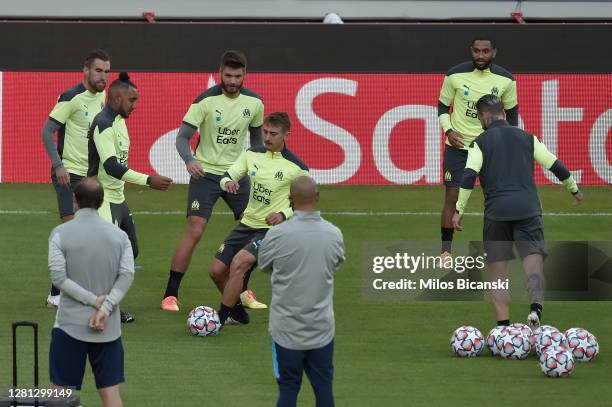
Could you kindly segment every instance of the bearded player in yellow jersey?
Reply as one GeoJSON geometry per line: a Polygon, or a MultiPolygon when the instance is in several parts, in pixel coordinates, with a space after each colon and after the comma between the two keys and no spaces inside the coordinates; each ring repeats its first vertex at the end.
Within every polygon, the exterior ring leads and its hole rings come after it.
{"type": "MultiPolygon", "coordinates": [[[[51,177],[57,196],[59,215],[63,223],[73,219],[74,213],[72,192],[77,183],[86,175],[88,166],[88,148],[87,135],[88,129],[95,116],[103,109],[106,96],[105,89],[110,71],[110,56],[104,50],[94,49],[86,56],[83,68],[83,80],[74,86],[64,91],[59,97],[42,130],[42,140],[52,164],[51,177]],[[57,131],[57,145],[54,137],[57,131]]],[[[60,293],[59,289],[52,285],[50,293],[47,298],[47,308],[58,308],[60,293]]]]}
{"type": "MultiPolygon", "coordinates": [[[[130,144],[130,138],[125,121],[135,109],[139,96],[136,86],[130,79],[127,73],[121,72],[118,78],[110,86],[107,106],[94,118],[89,131],[89,159],[88,176],[97,177],[104,189],[104,201],[98,211],[99,215],[104,219],[116,225],[126,233],[130,241],[134,259],[137,258],[139,252],[135,225],[124,194],[124,183],[128,182],[139,185],[145,185],[158,190],[167,190],[173,182],[170,178],[158,175],[149,175],[132,170],[128,167],[130,144]]],[[[121,321],[125,323],[133,322],[135,318],[132,314],[121,310],[121,321]]]]}
{"type": "Polygon", "coordinates": [[[452,220],[467,159],[469,147],[473,140],[483,132],[482,128],[477,116],[476,104],[482,96],[489,94],[499,97],[503,104],[508,123],[513,126],[518,126],[518,109],[516,87],[516,82],[512,74],[503,68],[493,63],[497,51],[494,41],[485,37],[478,37],[471,43],[471,52],[472,60],[452,67],[445,76],[438,103],[439,122],[446,136],[446,140],[443,161],[443,173],[445,190],[445,200],[441,216],[441,237],[442,243],[441,252],[443,257],[450,256],[454,229],[452,220]]]}
{"type": "MultiPolygon", "coordinates": [[[[220,188],[219,182],[222,176],[245,149],[246,135],[250,134],[251,147],[261,146],[261,131],[264,109],[261,97],[243,86],[247,63],[246,57],[242,52],[229,50],[222,55],[220,67],[221,83],[207,90],[194,100],[185,115],[176,140],[177,151],[185,163],[190,177],[187,204],[187,222],[185,230],[173,254],[167,285],[161,304],[163,310],[175,312],[179,310],[179,288],[181,281],[189,266],[196,246],[203,234],[212,214],[213,208],[219,198],[223,199],[232,211],[236,220],[240,219],[247,205],[249,193],[249,184],[248,177],[241,181],[241,191],[237,194],[230,194],[220,188]],[[195,154],[192,153],[189,142],[196,131],[200,132],[195,154]]],[[[252,292],[247,286],[250,273],[247,273],[243,282],[242,299],[246,306],[252,308],[266,308],[265,304],[258,302],[252,292]]]]}

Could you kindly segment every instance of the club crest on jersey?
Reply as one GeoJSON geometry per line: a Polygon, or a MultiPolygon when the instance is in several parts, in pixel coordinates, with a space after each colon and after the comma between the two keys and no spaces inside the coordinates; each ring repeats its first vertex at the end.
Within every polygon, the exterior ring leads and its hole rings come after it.
{"type": "Polygon", "coordinates": [[[251,109],[245,108],[243,112],[243,118],[250,118],[251,113],[250,110],[251,109]]]}
{"type": "Polygon", "coordinates": [[[215,121],[218,125],[219,124],[222,122],[222,112],[218,110],[215,110],[215,121]]]}
{"type": "Polygon", "coordinates": [[[494,95],[498,96],[499,94],[499,89],[497,87],[493,87],[491,90],[491,94],[494,95]]]}
{"type": "Polygon", "coordinates": [[[255,248],[255,249],[259,249],[259,247],[261,244],[263,240],[264,239],[259,239],[259,240],[252,242],[251,242],[255,248]]]}
{"type": "Polygon", "coordinates": [[[283,172],[279,170],[280,171],[276,172],[275,177],[276,180],[281,181],[283,180],[283,172]]]}
{"type": "Polygon", "coordinates": [[[191,210],[199,210],[200,206],[200,204],[198,200],[194,200],[191,204],[191,210]]]}

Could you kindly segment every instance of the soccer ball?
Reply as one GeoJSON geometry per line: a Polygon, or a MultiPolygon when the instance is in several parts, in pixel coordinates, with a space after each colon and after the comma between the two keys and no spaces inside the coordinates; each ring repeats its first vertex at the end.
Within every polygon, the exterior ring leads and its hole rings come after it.
{"type": "Polygon", "coordinates": [[[577,332],[582,331],[586,330],[585,329],[577,327],[573,328],[571,328],[565,331],[564,334],[566,338],[568,338],[577,332]]]}
{"type": "Polygon", "coordinates": [[[187,329],[190,334],[194,336],[216,336],[220,334],[221,325],[218,314],[213,308],[206,306],[196,306],[189,314],[187,320],[187,329]]]}
{"type": "Polygon", "coordinates": [[[546,331],[554,330],[559,331],[556,327],[549,325],[542,325],[533,330],[533,335],[537,337],[538,336],[543,332],[546,331]]]}
{"type": "Polygon", "coordinates": [[[490,353],[494,356],[500,355],[500,349],[498,346],[498,339],[505,334],[505,333],[509,328],[506,326],[495,326],[489,333],[486,338],[486,345],[490,353]]]}
{"type": "Polygon", "coordinates": [[[575,362],[588,362],[594,359],[599,352],[599,345],[595,336],[586,330],[579,328],[573,328],[565,332],[567,333],[566,337],[568,349],[572,352],[575,362]]]}
{"type": "Polygon", "coordinates": [[[482,334],[477,328],[470,326],[461,326],[454,331],[451,337],[450,343],[452,351],[458,356],[465,357],[471,357],[478,356],[482,351],[484,347],[484,339],[482,334]]]}
{"type": "Polygon", "coordinates": [[[510,325],[510,327],[516,329],[520,330],[523,334],[527,336],[530,344],[530,354],[535,352],[535,340],[536,338],[533,332],[529,326],[521,323],[515,323],[510,325]]]}
{"type": "Polygon", "coordinates": [[[522,332],[521,330],[513,328],[508,328],[505,332],[497,341],[497,345],[501,356],[507,359],[523,360],[529,356],[531,348],[529,340],[529,336],[522,332]]]}
{"type": "Polygon", "coordinates": [[[543,326],[536,329],[534,333],[536,335],[535,342],[535,349],[538,356],[540,356],[543,354],[544,350],[550,347],[559,347],[566,348],[567,344],[565,336],[561,332],[555,328],[551,326],[543,326]]]}
{"type": "Polygon", "coordinates": [[[544,375],[551,377],[565,377],[570,375],[574,368],[574,359],[571,352],[564,348],[549,347],[543,351],[539,359],[540,367],[544,375]]]}

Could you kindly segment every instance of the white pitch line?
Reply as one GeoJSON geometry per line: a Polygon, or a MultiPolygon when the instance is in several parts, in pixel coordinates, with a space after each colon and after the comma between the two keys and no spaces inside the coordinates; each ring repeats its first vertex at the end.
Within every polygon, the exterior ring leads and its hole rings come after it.
{"type": "MultiPolygon", "coordinates": [[[[389,212],[345,211],[335,211],[329,212],[323,211],[322,214],[328,216],[343,216],[366,217],[389,216],[387,217],[418,216],[440,216],[440,212],[409,212],[405,211],[389,212]]],[[[612,212],[596,212],[592,213],[582,212],[573,213],[561,212],[544,212],[542,216],[559,217],[607,217],[612,216],[612,212]]],[[[56,212],[41,210],[0,210],[0,215],[43,215],[52,214],[56,212]]],[[[133,211],[134,215],[149,215],[156,216],[179,215],[184,215],[185,211],[133,211]]],[[[464,216],[481,216],[484,214],[477,212],[466,212],[464,216]]],[[[233,215],[233,212],[222,211],[220,212],[214,212],[213,215],[233,215]]]]}

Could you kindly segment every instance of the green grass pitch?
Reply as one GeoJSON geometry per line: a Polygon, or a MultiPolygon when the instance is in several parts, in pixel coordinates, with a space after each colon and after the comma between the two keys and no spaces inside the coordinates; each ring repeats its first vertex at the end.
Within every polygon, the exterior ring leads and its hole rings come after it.
{"type": "MultiPolygon", "coordinates": [[[[362,297],[361,249],[363,241],[410,240],[437,240],[439,236],[439,215],[443,194],[442,187],[327,187],[321,189],[321,208],[325,217],[343,229],[348,259],[335,280],[336,345],[334,391],[338,407],[483,405],[510,406],[537,403],[548,405],[572,405],[609,406],[612,402],[612,343],[611,302],[548,302],[544,311],[545,322],[563,329],[579,325],[592,331],[600,340],[601,354],[592,364],[579,364],[570,379],[547,379],[540,372],[536,360],[508,361],[488,356],[486,349],[479,358],[462,359],[451,356],[449,342],[451,331],[463,324],[472,324],[485,333],[496,323],[489,305],[483,302],[414,302],[369,301],[362,297]],[[379,212],[412,212],[417,214],[380,216],[379,212]],[[373,212],[366,217],[338,212],[373,212]]],[[[272,372],[270,340],[267,331],[267,311],[251,311],[252,323],[244,327],[227,327],[218,338],[191,338],[185,331],[185,316],[193,306],[205,304],[217,307],[220,298],[207,273],[213,254],[235,223],[221,201],[200,244],[181,288],[182,311],[176,314],[163,312],[158,308],[168,275],[170,258],[184,227],[185,186],[175,186],[167,194],[132,186],[127,189],[127,200],[135,216],[141,252],[135,282],[121,307],[135,314],[136,323],[122,327],[126,361],[126,382],[121,389],[125,406],[273,406],[278,393],[272,372]]],[[[50,185],[0,185],[0,389],[11,385],[10,321],[26,319],[40,322],[40,352],[41,386],[48,385],[48,344],[55,313],[43,306],[50,283],[47,268],[47,236],[58,221],[54,191],[50,185]]],[[[611,187],[585,187],[585,204],[577,209],[570,206],[571,198],[562,187],[540,187],[544,211],[545,234],[548,240],[609,240],[612,232],[612,215],[557,216],[552,213],[610,213],[611,187]]],[[[31,385],[31,339],[25,328],[20,338],[20,384],[31,385]]],[[[465,231],[455,236],[459,240],[479,239],[483,222],[480,216],[467,216],[464,222],[465,231]]],[[[250,284],[262,301],[270,302],[269,277],[255,271],[250,284]]],[[[100,405],[91,373],[88,367],[81,398],[85,406],[100,405]]],[[[312,391],[305,377],[299,401],[302,406],[315,405],[312,391]]],[[[478,188],[472,196],[468,212],[482,211],[482,196],[478,188]]],[[[513,320],[523,321],[527,312],[526,303],[512,305],[513,320]]]]}

